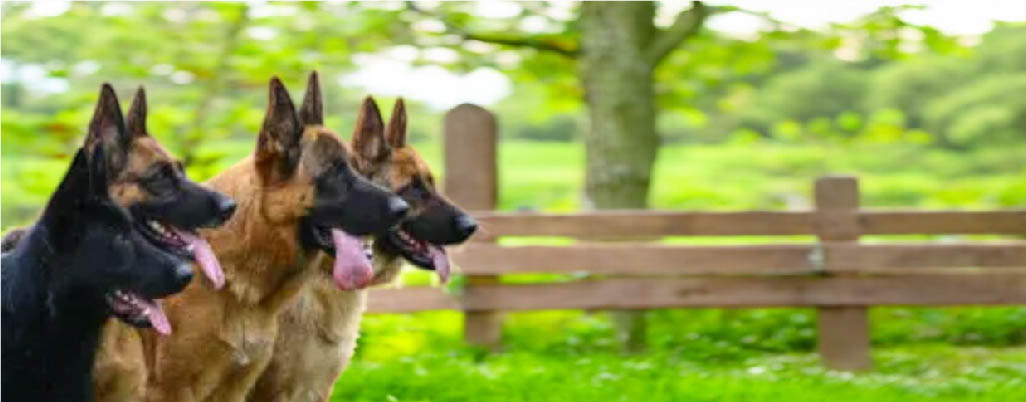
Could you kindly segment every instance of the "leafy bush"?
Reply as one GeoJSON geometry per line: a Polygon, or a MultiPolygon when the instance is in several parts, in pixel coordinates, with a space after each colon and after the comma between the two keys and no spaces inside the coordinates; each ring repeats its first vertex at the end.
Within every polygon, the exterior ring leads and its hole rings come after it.
{"type": "Polygon", "coordinates": [[[961,88],[928,103],[925,113],[927,127],[932,131],[940,134],[945,143],[962,147],[977,146],[984,144],[1020,143],[1026,140],[1026,98],[1022,94],[1026,93],[1026,72],[1021,73],[994,75],[981,78],[961,88]]]}

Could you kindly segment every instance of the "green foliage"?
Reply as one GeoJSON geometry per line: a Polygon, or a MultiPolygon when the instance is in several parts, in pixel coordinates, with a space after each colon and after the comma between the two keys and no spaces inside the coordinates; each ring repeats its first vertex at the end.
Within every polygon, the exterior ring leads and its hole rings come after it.
{"type": "MultiPolygon", "coordinates": [[[[816,62],[803,69],[778,75],[767,81],[761,92],[758,102],[763,112],[772,116],[786,116],[790,119],[801,121],[809,121],[815,118],[832,118],[846,112],[854,111],[851,99],[859,99],[863,96],[866,85],[865,73],[836,62],[816,62]]],[[[762,127],[769,127],[773,121],[759,121],[756,117],[756,124],[762,127]]]]}
{"type": "MultiPolygon", "coordinates": [[[[459,72],[490,67],[501,71],[517,83],[514,94],[498,106],[505,137],[566,142],[579,136],[583,95],[573,60],[552,52],[485,42],[492,39],[520,38],[526,29],[534,41],[574,50],[577,36],[576,8],[544,3],[518,3],[519,13],[507,16],[480,17],[473,3],[394,5],[366,3],[325,3],[249,5],[234,3],[73,3],[66,13],[50,17],[30,16],[27,4],[4,4],[2,53],[18,78],[24,69],[40,68],[47,78],[69,87],[51,94],[17,79],[3,84],[5,144],[59,157],[76,144],[99,82],[112,79],[126,99],[134,85],[144,84],[150,89],[152,106],[162,108],[151,130],[189,164],[211,165],[220,156],[203,151],[205,141],[252,136],[262,114],[262,86],[274,73],[297,83],[306,72],[317,67],[328,78],[353,68],[351,56],[411,44],[417,47],[415,64],[437,64],[459,72]],[[455,53],[457,58],[432,58],[441,47],[455,53]],[[126,61],[124,49],[131,49],[131,59],[126,61]],[[482,40],[460,38],[478,34],[482,40]]],[[[769,29],[754,37],[736,38],[705,29],[661,63],[655,74],[657,98],[663,111],[658,128],[668,141],[718,142],[757,135],[792,142],[819,141],[909,142],[961,147],[1022,141],[1017,100],[1004,100],[1019,89],[1017,81],[1026,70],[1026,24],[1002,23],[970,48],[930,27],[913,24],[899,17],[907,7],[890,7],[822,31],[769,29]],[[901,111],[902,124],[865,125],[891,111],[901,111]],[[989,81],[1010,80],[1006,89],[989,81]],[[964,113],[966,102],[977,102],[964,113]],[[846,62],[835,55],[847,52],[846,62]],[[999,100],[979,101],[989,95],[999,100]]],[[[348,117],[358,97],[326,78],[329,115],[348,117]]],[[[414,132],[424,140],[437,132],[436,127],[414,132]]]]}
{"type": "Polygon", "coordinates": [[[894,15],[898,9],[884,9],[863,19],[822,32],[799,31],[794,33],[768,32],[754,40],[733,45],[711,34],[673,55],[670,60],[704,60],[703,45],[719,43],[720,56],[685,73],[690,77],[703,78],[700,84],[666,75],[658,76],[668,95],[660,126],[666,138],[673,141],[720,142],[732,138],[752,138],[752,133],[784,142],[836,142],[933,144],[964,149],[983,145],[1021,143],[1026,136],[1021,121],[1021,100],[1008,98],[1022,92],[1019,82],[1026,69],[1022,64],[1026,50],[1020,48],[1026,41],[1026,24],[1001,24],[973,47],[966,47],[928,27],[910,25],[894,15]],[[769,52],[745,63],[743,56],[763,45],[769,52]],[[918,42],[905,42],[911,29],[923,38],[918,42]],[[715,80],[707,78],[706,71],[714,71],[715,80]],[[844,61],[836,56],[845,53],[844,61]]]}
{"type": "Polygon", "coordinates": [[[927,100],[932,99],[960,86],[968,76],[972,74],[972,70],[965,67],[967,60],[947,57],[926,56],[897,63],[888,64],[876,71],[866,97],[865,107],[869,110],[896,109],[904,112],[910,125],[914,127],[922,127],[924,119],[923,108],[927,100]]]}
{"type": "Polygon", "coordinates": [[[263,89],[271,75],[281,75],[292,89],[295,100],[301,99],[301,81],[312,69],[320,69],[328,96],[343,100],[327,102],[326,115],[345,116],[351,121],[358,94],[340,95],[334,76],[350,67],[352,51],[376,48],[381,37],[364,35],[365,30],[377,30],[384,24],[380,18],[371,18],[372,12],[352,14],[346,4],[260,5],[261,11],[243,3],[120,3],[72,3],[67,11],[55,16],[34,16],[28,6],[4,3],[2,29],[4,62],[12,68],[16,80],[3,87],[3,122],[5,154],[18,148],[39,155],[63,156],[81,141],[100,81],[112,81],[126,105],[136,85],[145,85],[150,95],[150,131],[188,164],[207,169],[220,157],[203,149],[204,143],[234,137],[253,138],[260,124],[265,98],[263,89]],[[67,90],[48,88],[20,75],[27,71],[40,71],[48,81],[67,90]]]}
{"type": "Polygon", "coordinates": [[[869,14],[858,18],[849,23],[835,24],[834,31],[847,41],[857,45],[856,54],[861,60],[872,64],[883,61],[916,57],[919,51],[946,54],[960,53],[964,50],[957,38],[945,34],[934,27],[915,24],[900,17],[904,11],[925,9],[923,5],[903,5],[901,6],[884,6],[869,14]],[[922,38],[918,42],[910,42],[904,38],[917,35],[922,38]]]}
{"type": "Polygon", "coordinates": [[[1026,52],[1026,43],[1023,39],[1026,22],[998,22],[993,30],[984,35],[980,44],[974,49],[978,59],[976,67],[983,71],[1000,71],[1005,72],[1020,71],[1026,71],[1026,60],[1023,56],[1026,52]]]}
{"type": "Polygon", "coordinates": [[[1017,73],[987,76],[978,79],[969,85],[958,89],[929,103],[925,112],[929,127],[933,132],[943,133],[943,139],[948,143],[964,147],[987,143],[1008,143],[1026,141],[1026,98],[1022,94],[1026,93],[1026,71],[1017,73]]]}
{"type": "Polygon", "coordinates": [[[569,142],[578,138],[578,118],[574,112],[580,108],[579,102],[569,102],[565,105],[557,105],[553,99],[540,87],[536,85],[525,85],[515,87],[513,93],[495,106],[493,110],[499,117],[499,132],[503,140],[508,139],[569,142]],[[551,107],[539,107],[539,105],[551,105],[551,107]]]}

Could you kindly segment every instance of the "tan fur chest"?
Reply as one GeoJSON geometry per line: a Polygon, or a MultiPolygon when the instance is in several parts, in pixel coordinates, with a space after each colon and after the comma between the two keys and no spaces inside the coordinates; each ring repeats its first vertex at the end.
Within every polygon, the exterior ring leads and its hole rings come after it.
{"type": "Polygon", "coordinates": [[[241,369],[249,367],[259,362],[266,361],[273,351],[273,347],[277,325],[273,323],[267,323],[262,320],[238,320],[218,335],[220,339],[230,353],[232,362],[235,367],[241,369]]]}

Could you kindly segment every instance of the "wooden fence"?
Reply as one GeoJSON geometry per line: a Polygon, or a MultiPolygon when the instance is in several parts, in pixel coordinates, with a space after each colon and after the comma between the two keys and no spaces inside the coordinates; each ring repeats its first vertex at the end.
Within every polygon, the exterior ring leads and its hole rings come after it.
{"type": "Polygon", "coordinates": [[[400,313],[433,310],[463,310],[467,341],[491,347],[499,345],[503,311],[567,309],[606,309],[615,310],[692,307],[721,307],[726,308],[808,306],[818,310],[818,350],[828,367],[844,370],[870,369],[868,305],[979,305],[1026,304],[1026,214],[1026,210],[978,211],[882,211],[860,209],[858,185],[855,177],[835,176],[818,178],[814,183],[815,209],[795,212],[761,211],[729,212],[609,211],[572,214],[494,213],[497,186],[495,120],[486,110],[463,104],[446,115],[446,191],[452,199],[476,212],[482,230],[467,244],[452,250],[452,258],[468,279],[461,295],[453,296],[431,287],[374,290],[370,298],[369,313],[400,313]],[[813,235],[819,240],[808,244],[718,245],[710,246],[672,245],[653,240],[666,236],[733,236],[737,235],[813,235]],[[986,234],[1010,235],[1006,241],[858,242],[861,235],[899,235],[986,234]],[[502,284],[502,274],[539,273],[587,273],[564,283],[502,284]],[[576,239],[572,244],[557,246],[505,246],[495,243],[501,237],[558,236],[576,239]]]}

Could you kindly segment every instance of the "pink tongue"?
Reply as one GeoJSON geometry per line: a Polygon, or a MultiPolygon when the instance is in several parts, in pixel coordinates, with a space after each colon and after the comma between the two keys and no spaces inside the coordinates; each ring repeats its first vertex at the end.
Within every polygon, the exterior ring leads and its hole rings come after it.
{"type": "Polygon", "coordinates": [[[176,234],[184,240],[192,247],[194,258],[196,262],[204,273],[212,283],[215,289],[221,289],[225,282],[224,274],[219,263],[208,242],[200,236],[190,233],[184,231],[176,230],[176,234]]]}
{"type": "Polygon", "coordinates": [[[171,333],[172,329],[168,319],[160,304],[155,301],[147,300],[142,300],[141,302],[145,308],[144,313],[148,318],[153,328],[159,333],[163,335],[167,335],[171,333]]]}
{"type": "Polygon", "coordinates": [[[352,290],[364,288],[370,284],[373,274],[371,263],[366,254],[362,243],[359,239],[338,229],[331,229],[332,240],[335,248],[335,259],[333,269],[333,277],[337,285],[343,290],[352,290]]]}
{"type": "Polygon", "coordinates": [[[450,266],[449,259],[444,249],[440,246],[429,244],[428,248],[436,273],[443,284],[448,281],[450,274],[450,266]]]}

